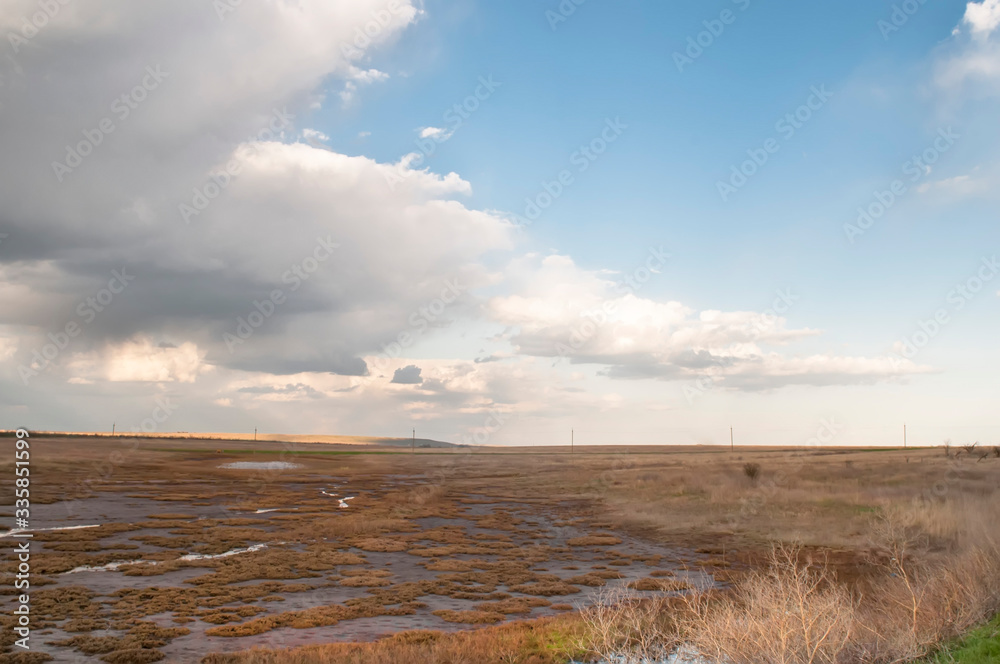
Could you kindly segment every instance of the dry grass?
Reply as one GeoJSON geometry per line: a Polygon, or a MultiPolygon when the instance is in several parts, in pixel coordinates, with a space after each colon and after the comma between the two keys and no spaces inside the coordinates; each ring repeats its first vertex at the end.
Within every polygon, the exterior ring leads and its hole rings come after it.
{"type": "Polygon", "coordinates": [[[691,585],[685,582],[674,579],[650,578],[644,578],[630,582],[627,587],[634,590],[645,591],[679,591],[691,589],[691,585]]]}
{"type": "Polygon", "coordinates": [[[612,546],[621,544],[622,540],[614,535],[602,534],[604,535],[595,535],[573,538],[566,541],[569,546],[612,546]]]}
{"type": "Polygon", "coordinates": [[[201,664],[387,664],[425,664],[429,662],[456,664],[561,664],[584,655],[584,625],[573,614],[527,622],[516,622],[452,634],[428,631],[404,632],[373,643],[339,644],[320,645],[280,651],[260,649],[231,654],[213,654],[203,659],[201,664]]]}
{"type": "Polygon", "coordinates": [[[501,622],[506,618],[503,614],[498,612],[491,612],[475,610],[458,611],[450,610],[439,610],[432,613],[437,616],[448,622],[454,623],[477,624],[489,624],[501,622]]]}
{"type": "Polygon", "coordinates": [[[825,568],[815,569],[799,564],[795,550],[779,549],[774,552],[771,567],[745,578],[733,595],[724,601],[714,601],[703,595],[690,598],[686,621],[681,630],[683,638],[699,652],[711,658],[736,664],[835,664],[840,661],[853,635],[857,602],[847,589],[833,582],[825,568]]]}
{"type": "MultiPolygon", "coordinates": [[[[745,572],[731,593],[708,592],[687,594],[680,605],[644,600],[637,594],[616,593],[585,612],[593,652],[610,661],[637,662],[669,652],[683,644],[711,660],[739,664],[902,664],[924,655],[940,644],[1000,612],[1000,521],[996,520],[996,503],[983,503],[969,513],[973,505],[963,501],[957,504],[922,505],[913,510],[889,509],[879,514],[870,527],[873,573],[849,582],[839,579],[827,560],[811,560],[800,548],[780,546],[773,549],[766,566],[745,572]],[[962,514],[956,522],[948,519],[962,514]]],[[[646,579],[629,586],[647,590],[646,579]]]]}

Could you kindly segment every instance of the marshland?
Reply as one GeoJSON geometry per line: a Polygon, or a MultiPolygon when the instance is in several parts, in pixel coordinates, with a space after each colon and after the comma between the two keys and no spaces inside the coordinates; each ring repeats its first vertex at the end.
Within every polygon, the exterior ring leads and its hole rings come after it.
{"type": "MultiPolygon", "coordinates": [[[[999,607],[1000,457],[989,448],[822,449],[675,447],[402,449],[398,447],[126,437],[85,438],[33,437],[32,605],[35,661],[177,662],[477,662],[664,661],[677,652],[697,653],[705,662],[908,662],[924,656],[994,616],[999,607]]],[[[5,563],[4,595],[13,603],[13,564],[5,563]]],[[[25,661],[5,635],[6,660],[25,661]]],[[[14,549],[9,532],[0,547],[14,549]]]]}

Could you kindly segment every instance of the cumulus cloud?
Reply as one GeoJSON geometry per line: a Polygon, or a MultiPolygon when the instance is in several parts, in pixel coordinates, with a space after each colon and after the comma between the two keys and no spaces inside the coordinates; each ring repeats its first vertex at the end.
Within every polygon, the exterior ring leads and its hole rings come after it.
{"type": "Polygon", "coordinates": [[[302,129],[303,138],[310,144],[315,144],[324,143],[330,140],[329,136],[321,131],[309,128],[302,129]]]}
{"type": "Polygon", "coordinates": [[[420,366],[412,365],[406,366],[395,370],[391,383],[395,384],[412,385],[418,385],[423,383],[420,366]]]}
{"type": "MultiPolygon", "coordinates": [[[[155,7],[115,0],[63,5],[59,14],[11,57],[1,61],[0,198],[3,202],[4,250],[0,256],[4,376],[23,388],[16,367],[33,365],[33,355],[72,322],[76,335],[32,384],[51,387],[52,381],[85,385],[103,382],[187,383],[204,379],[211,368],[289,376],[303,372],[365,375],[366,355],[408,328],[410,313],[438,296],[448,279],[475,287],[489,278],[479,259],[484,253],[512,248],[510,225],[494,215],[469,209],[454,198],[467,194],[471,186],[454,173],[446,176],[333,152],[323,146],[292,142],[300,135],[314,143],[327,137],[310,127],[296,132],[296,115],[323,98],[325,86],[378,83],[388,75],[363,63],[375,49],[388,45],[418,14],[411,2],[400,2],[391,22],[367,28],[384,3],[379,0],[248,4],[219,19],[209,4],[188,0],[155,7]],[[113,270],[127,270],[135,279],[104,301],[113,270]],[[367,34],[363,49],[342,48],[356,41],[358,28],[367,34]]],[[[33,0],[7,4],[3,17],[14,21],[38,9],[33,0]]]]}
{"type": "MultiPolygon", "coordinates": [[[[77,352],[79,368],[101,360],[115,365],[102,373],[116,379],[192,379],[179,365],[139,364],[133,353],[123,360],[106,348],[130,349],[136,338],[167,338],[181,348],[195,348],[204,365],[287,374],[308,370],[364,375],[368,369],[361,356],[406,329],[408,312],[433,298],[450,277],[474,285],[486,278],[477,258],[484,252],[511,247],[508,223],[465,207],[453,198],[470,190],[465,180],[334,153],[324,147],[294,142],[295,109],[307,104],[322,84],[384,81],[385,73],[357,65],[376,47],[389,43],[418,13],[405,1],[391,22],[370,30],[365,52],[344,48],[383,6],[378,1],[245,5],[220,20],[205,3],[183,1],[156,8],[109,0],[68,6],[7,65],[10,80],[0,91],[4,107],[0,188],[7,234],[0,269],[5,275],[2,321],[10,326],[20,363],[53,332],[74,319],[83,329],[58,365],[77,352]],[[92,320],[78,320],[77,306],[102,289],[113,270],[126,265],[136,279],[92,320]],[[67,147],[87,155],[59,182],[51,163],[65,161],[67,147]],[[147,66],[160,69],[164,79],[135,102],[131,91],[147,77],[147,66]],[[130,94],[126,118],[112,109],[122,94],[130,94]],[[101,133],[101,118],[109,118],[115,131],[101,133]],[[390,188],[391,175],[405,175],[404,183],[390,188]],[[265,316],[261,325],[247,323],[251,316],[265,316]],[[95,48],[114,41],[115,49],[95,48]]],[[[35,10],[35,3],[17,1],[6,16],[35,10]]],[[[315,143],[328,137],[307,127],[300,134],[315,143]]]]}
{"type": "Polygon", "coordinates": [[[984,0],[980,2],[968,2],[962,24],[968,30],[968,34],[958,26],[955,30],[952,41],[946,53],[942,54],[936,66],[935,80],[938,86],[953,93],[960,92],[976,96],[1000,94],[1000,41],[996,35],[1000,20],[1000,0],[984,0]]]}
{"type": "Polygon", "coordinates": [[[973,34],[980,37],[989,36],[1000,24],[1000,0],[984,0],[980,3],[968,2],[963,20],[969,26],[973,34]]]}
{"type": "MultiPolygon", "coordinates": [[[[788,329],[786,319],[774,312],[694,310],[677,301],[658,301],[641,295],[644,282],[635,279],[642,273],[638,270],[632,275],[613,275],[580,269],[568,256],[528,257],[511,265],[513,281],[521,285],[519,293],[494,297],[487,306],[493,319],[512,328],[508,337],[516,352],[527,355],[565,358],[573,364],[603,365],[603,374],[613,378],[647,378],[681,380],[702,376],[717,376],[724,385],[745,390],[794,384],[814,385],[868,383],[927,370],[911,362],[887,358],[857,358],[826,355],[794,356],[767,349],[821,334],[810,328],[788,329]]],[[[785,309],[794,306],[795,294],[783,293],[785,309]]]]}
{"type": "Polygon", "coordinates": [[[439,143],[449,140],[455,131],[436,127],[424,127],[419,130],[419,138],[432,138],[439,143]]]}
{"type": "Polygon", "coordinates": [[[140,337],[96,351],[76,354],[69,365],[76,377],[92,383],[96,379],[112,382],[171,382],[194,383],[199,375],[211,369],[203,361],[204,354],[194,343],[186,342],[178,346],[166,342],[156,343],[150,338],[140,337]]]}

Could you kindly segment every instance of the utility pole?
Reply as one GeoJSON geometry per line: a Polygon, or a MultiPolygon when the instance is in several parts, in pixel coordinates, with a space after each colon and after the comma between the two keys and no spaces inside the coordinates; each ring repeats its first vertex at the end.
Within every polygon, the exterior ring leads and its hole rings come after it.
{"type": "Polygon", "coordinates": [[[573,429],[571,429],[571,454],[573,453],[574,449],[574,437],[575,433],[573,429]]]}
{"type": "Polygon", "coordinates": [[[411,454],[415,454],[415,429],[414,427],[412,431],[411,450],[411,454]]]}
{"type": "Polygon", "coordinates": [[[904,449],[908,448],[907,447],[906,430],[906,425],[904,422],[903,429],[903,437],[904,449]]]}
{"type": "Polygon", "coordinates": [[[255,443],[257,439],[257,428],[255,427],[254,438],[255,443]]]}
{"type": "Polygon", "coordinates": [[[731,437],[731,452],[734,452],[734,441],[733,428],[732,425],[730,429],[731,437]]]}
{"type": "Polygon", "coordinates": [[[112,436],[115,436],[115,431],[116,423],[113,423],[112,436]]]}

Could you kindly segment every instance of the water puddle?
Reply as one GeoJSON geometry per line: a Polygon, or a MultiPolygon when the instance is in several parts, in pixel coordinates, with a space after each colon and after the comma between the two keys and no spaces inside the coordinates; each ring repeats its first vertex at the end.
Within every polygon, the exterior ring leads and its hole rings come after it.
{"type": "Polygon", "coordinates": [[[303,468],[301,464],[277,461],[271,462],[251,462],[241,461],[220,465],[219,468],[226,469],[266,470],[281,470],[303,468]]]}
{"type": "Polygon", "coordinates": [[[74,530],[100,527],[100,524],[95,524],[93,525],[79,525],[59,527],[43,528],[17,529],[13,529],[4,533],[0,534],[0,538],[10,537],[25,532],[31,533],[35,532],[52,531],[74,530]]]}
{"type": "MultiPolygon", "coordinates": [[[[235,549],[218,554],[186,554],[180,557],[176,560],[183,561],[189,561],[219,559],[241,554],[255,552],[267,548],[267,544],[262,543],[253,545],[249,547],[235,549]]],[[[139,559],[137,560],[112,562],[104,565],[96,566],[83,566],[77,567],[66,572],[63,574],[71,574],[83,572],[108,571],[113,571],[125,566],[139,564],[158,565],[163,561],[147,561],[139,559]]]]}

